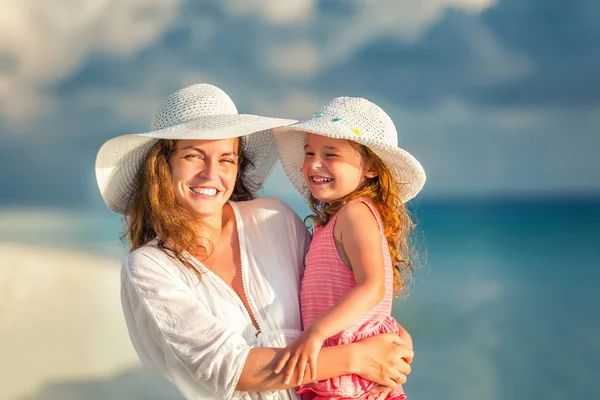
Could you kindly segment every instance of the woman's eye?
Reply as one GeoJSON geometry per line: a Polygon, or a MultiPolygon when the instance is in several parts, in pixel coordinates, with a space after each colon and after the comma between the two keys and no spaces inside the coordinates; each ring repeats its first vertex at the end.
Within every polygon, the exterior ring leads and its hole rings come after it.
{"type": "Polygon", "coordinates": [[[224,159],[220,161],[233,164],[235,164],[235,160],[231,159],[224,159]]]}
{"type": "Polygon", "coordinates": [[[186,159],[202,159],[202,157],[200,155],[196,154],[188,154],[183,157],[186,159]]]}

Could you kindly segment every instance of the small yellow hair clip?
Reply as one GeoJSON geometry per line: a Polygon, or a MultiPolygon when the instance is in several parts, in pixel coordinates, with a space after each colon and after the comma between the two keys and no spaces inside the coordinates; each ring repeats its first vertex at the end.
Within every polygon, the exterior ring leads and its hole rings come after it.
{"type": "Polygon", "coordinates": [[[362,132],[357,128],[354,128],[352,131],[358,136],[362,136],[362,132]]]}

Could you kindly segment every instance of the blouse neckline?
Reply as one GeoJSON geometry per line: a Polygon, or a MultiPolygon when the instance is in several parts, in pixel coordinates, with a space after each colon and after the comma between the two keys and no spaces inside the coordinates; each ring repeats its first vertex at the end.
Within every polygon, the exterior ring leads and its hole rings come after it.
{"type": "Polygon", "coordinates": [[[248,263],[246,247],[247,245],[243,222],[237,204],[231,200],[227,202],[232,208],[235,219],[235,226],[238,238],[238,243],[240,255],[240,265],[243,290],[249,306],[249,311],[240,297],[231,286],[227,284],[224,280],[191,254],[186,251],[183,254],[200,273],[205,273],[213,279],[219,285],[233,296],[238,304],[244,311],[250,322],[250,326],[254,328],[256,337],[260,334],[264,325],[258,312],[253,311],[258,309],[255,304],[248,291],[248,263]],[[252,319],[257,322],[258,329],[253,325],[252,319]]]}

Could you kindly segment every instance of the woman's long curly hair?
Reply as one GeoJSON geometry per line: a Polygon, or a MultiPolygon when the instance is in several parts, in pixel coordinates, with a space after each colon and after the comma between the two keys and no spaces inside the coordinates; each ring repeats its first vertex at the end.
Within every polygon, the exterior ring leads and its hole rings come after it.
{"type": "MultiPolygon", "coordinates": [[[[176,140],[160,139],[154,145],[147,154],[139,171],[126,214],[125,232],[123,236],[127,238],[133,251],[157,237],[159,238],[158,247],[165,251],[167,242],[169,245],[168,250],[174,254],[184,265],[191,266],[184,256],[185,251],[196,255],[201,254],[205,259],[212,252],[210,240],[200,240],[202,244],[198,245],[200,231],[197,220],[192,212],[180,205],[176,200],[172,184],[170,168],[168,162],[175,150],[176,140]]],[[[242,153],[242,140],[238,138],[238,172],[231,200],[236,201],[252,200],[254,196],[240,177],[251,163],[242,153]]]]}
{"type": "Polygon", "coordinates": [[[329,203],[321,202],[310,193],[309,200],[309,205],[314,214],[309,217],[315,226],[323,226],[350,201],[361,198],[369,200],[376,208],[380,216],[389,248],[394,271],[394,296],[401,295],[412,275],[414,269],[410,259],[416,256],[416,251],[410,244],[410,237],[415,225],[406,206],[401,202],[396,184],[389,170],[378,156],[366,146],[350,141],[350,143],[361,155],[364,165],[368,165],[377,175],[372,178],[367,178],[361,186],[347,196],[329,203]]]}

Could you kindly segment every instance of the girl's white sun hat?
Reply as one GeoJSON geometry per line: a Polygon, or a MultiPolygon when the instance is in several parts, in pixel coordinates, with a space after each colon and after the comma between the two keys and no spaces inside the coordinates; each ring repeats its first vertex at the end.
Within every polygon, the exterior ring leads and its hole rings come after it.
{"type": "Polygon", "coordinates": [[[413,156],[406,151],[398,147],[398,139],[397,132],[392,120],[381,108],[364,98],[344,97],[338,97],[328,103],[311,118],[290,126],[280,127],[273,130],[280,161],[289,179],[299,192],[307,199],[310,194],[310,190],[306,184],[301,170],[304,158],[304,147],[306,143],[306,132],[336,139],[346,139],[364,145],[373,151],[380,158],[390,171],[397,185],[399,197],[403,203],[408,201],[417,195],[424,185],[426,177],[423,167],[413,156]]]}
{"type": "Polygon", "coordinates": [[[298,120],[274,118],[244,114],[238,114],[235,104],[225,92],[211,84],[197,84],[182,89],[167,97],[160,106],[154,116],[150,133],[130,134],[116,137],[109,140],[102,145],[97,155],[95,168],[97,181],[102,197],[109,208],[116,213],[125,214],[134,189],[139,170],[148,152],[159,139],[193,139],[212,140],[242,137],[243,154],[252,162],[239,178],[244,180],[247,188],[252,192],[257,191],[268,176],[277,160],[277,154],[270,129],[296,122],[298,120]]]}

